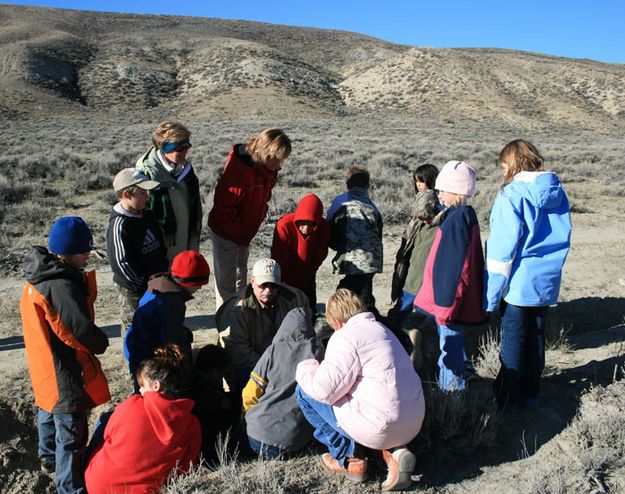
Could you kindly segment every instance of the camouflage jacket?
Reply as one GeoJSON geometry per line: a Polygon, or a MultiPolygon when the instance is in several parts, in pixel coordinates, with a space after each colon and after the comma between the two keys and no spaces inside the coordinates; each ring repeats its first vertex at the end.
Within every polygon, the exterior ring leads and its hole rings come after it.
{"type": "Polygon", "coordinates": [[[376,206],[370,199],[366,190],[359,188],[353,188],[335,198],[328,212],[327,219],[332,227],[332,237],[330,247],[337,252],[332,261],[335,272],[345,275],[369,274],[382,272],[383,260],[382,230],[383,226],[382,218],[376,206]]]}

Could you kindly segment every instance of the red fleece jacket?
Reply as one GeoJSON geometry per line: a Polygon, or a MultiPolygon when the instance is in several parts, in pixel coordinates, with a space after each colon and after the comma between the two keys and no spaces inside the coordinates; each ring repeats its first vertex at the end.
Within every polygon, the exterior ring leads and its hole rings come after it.
{"type": "Polygon", "coordinates": [[[253,164],[248,156],[239,154],[239,145],[235,145],[229,154],[222,176],[215,189],[214,204],[209,214],[208,225],[214,233],[241,246],[248,246],[255,235],[266,216],[273,186],[277,181],[277,171],[271,171],[253,164]]]}
{"type": "Polygon", "coordinates": [[[109,420],[104,431],[104,444],[92,455],[85,472],[85,480],[88,493],[93,494],[126,493],[136,494],[156,493],[176,466],[182,472],[188,471],[191,462],[195,461],[199,453],[201,444],[201,433],[199,423],[191,411],[194,405],[193,399],[169,399],[157,392],[146,392],[144,396],[135,395],[118,405],[109,420]]]}
{"type": "Polygon", "coordinates": [[[294,287],[304,289],[314,278],[319,267],[327,256],[331,233],[331,228],[329,224],[323,217],[323,206],[319,198],[312,193],[302,198],[295,212],[286,215],[279,219],[276,225],[271,252],[272,258],[277,261],[281,268],[282,281],[294,287]],[[305,238],[295,223],[302,220],[311,221],[316,225],[312,233],[305,238]]]}

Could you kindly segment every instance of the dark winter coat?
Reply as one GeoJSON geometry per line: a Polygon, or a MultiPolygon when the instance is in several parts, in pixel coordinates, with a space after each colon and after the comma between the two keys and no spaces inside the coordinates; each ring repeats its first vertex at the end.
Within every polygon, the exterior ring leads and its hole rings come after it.
{"type": "Polygon", "coordinates": [[[108,346],[108,339],[105,333],[95,325],[93,305],[97,294],[95,272],[84,273],[69,266],[42,246],[35,246],[26,255],[24,266],[27,281],[20,302],[20,308],[27,359],[36,405],[46,411],[53,414],[74,413],[92,408],[110,400],[108,385],[99,361],[94,354],[102,354],[108,346]]]}

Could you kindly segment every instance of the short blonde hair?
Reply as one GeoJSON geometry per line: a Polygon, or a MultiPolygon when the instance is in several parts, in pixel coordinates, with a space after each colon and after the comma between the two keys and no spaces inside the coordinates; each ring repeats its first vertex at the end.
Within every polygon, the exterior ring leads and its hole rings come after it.
{"type": "Polygon", "coordinates": [[[462,194],[457,194],[449,192],[446,193],[451,194],[455,196],[454,202],[450,205],[449,204],[450,207],[455,206],[453,207],[466,206],[467,204],[467,196],[466,196],[462,194]]]}
{"type": "Polygon", "coordinates": [[[506,163],[506,173],[505,171],[502,187],[510,183],[515,175],[523,171],[535,171],[542,170],[544,165],[544,159],[536,147],[528,141],[521,139],[517,139],[507,144],[502,150],[499,155],[499,164],[506,163]]]}
{"type": "Polygon", "coordinates": [[[246,144],[246,150],[254,162],[261,165],[265,163],[270,159],[277,159],[281,161],[287,159],[291,152],[291,141],[281,128],[271,128],[264,130],[256,136],[248,140],[246,144]]]}
{"type": "Polygon", "coordinates": [[[172,142],[190,140],[191,133],[182,123],[175,121],[167,120],[158,124],[152,134],[152,140],[155,147],[160,150],[165,142],[172,142]]]}
{"type": "Polygon", "coordinates": [[[326,319],[329,325],[335,330],[340,323],[345,323],[353,316],[367,311],[367,307],[359,296],[350,290],[344,288],[340,288],[333,294],[329,297],[326,303],[326,319]]]}

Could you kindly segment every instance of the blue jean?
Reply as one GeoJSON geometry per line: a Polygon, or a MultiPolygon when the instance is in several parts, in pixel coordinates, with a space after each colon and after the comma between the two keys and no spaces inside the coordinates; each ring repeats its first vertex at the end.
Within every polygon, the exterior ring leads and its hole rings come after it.
{"type": "Polygon", "coordinates": [[[286,452],[279,447],[260,442],[248,435],[248,441],[251,448],[259,457],[270,460],[276,458],[286,452]]]}
{"type": "Polygon", "coordinates": [[[314,436],[318,441],[327,446],[330,453],[342,466],[347,467],[347,459],[354,456],[356,443],[338,424],[331,405],[319,402],[315,400],[305,393],[298,384],[296,388],[296,396],[299,406],[307,420],[314,429],[314,436]]]}
{"type": "Polygon", "coordinates": [[[85,470],[91,458],[94,454],[104,443],[104,432],[110,418],[113,413],[113,409],[100,415],[95,425],[95,427],[86,449],[83,462],[83,471],[85,470]]]}
{"type": "Polygon", "coordinates": [[[466,356],[464,348],[464,331],[463,327],[455,324],[450,324],[449,326],[436,324],[439,336],[439,344],[441,353],[438,360],[439,374],[438,383],[439,389],[446,391],[461,391],[466,388],[465,369],[465,362],[466,356]]]}
{"type": "Polygon", "coordinates": [[[38,455],[40,459],[46,458],[55,460],[55,481],[58,494],[81,493],[86,493],[82,471],[82,457],[87,441],[88,429],[86,412],[55,414],[48,413],[42,409],[38,409],[37,425],[38,429],[38,455]]]}
{"type": "Polygon", "coordinates": [[[502,340],[500,348],[500,357],[501,367],[494,384],[495,395],[499,407],[515,406],[527,400],[535,401],[538,397],[540,386],[540,380],[545,364],[545,323],[548,307],[524,307],[508,304],[503,308],[502,323],[502,340]]]}

